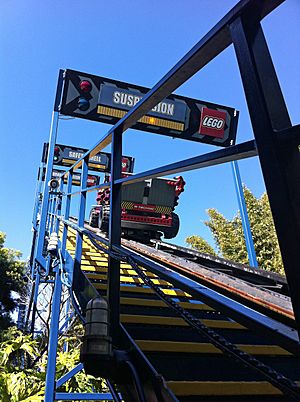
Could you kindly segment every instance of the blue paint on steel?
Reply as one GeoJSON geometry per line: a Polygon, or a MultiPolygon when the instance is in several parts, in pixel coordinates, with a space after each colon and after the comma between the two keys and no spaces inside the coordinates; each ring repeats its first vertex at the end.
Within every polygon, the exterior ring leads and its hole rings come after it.
{"type": "Polygon", "coordinates": [[[48,183],[52,177],[53,162],[54,152],[54,147],[56,142],[58,126],[59,116],[58,107],[61,96],[62,87],[63,79],[63,72],[61,69],[59,72],[57,89],[54,107],[54,110],[52,114],[49,143],[48,149],[47,162],[45,177],[45,181],[42,201],[41,210],[41,214],[38,235],[37,245],[36,260],[43,266],[45,266],[45,259],[42,254],[43,250],[44,242],[46,231],[46,226],[48,213],[49,195],[49,190],[48,183]]]}
{"type": "Polygon", "coordinates": [[[62,288],[62,284],[59,272],[59,268],[56,266],[55,273],[55,281],[51,312],[50,332],[49,339],[48,354],[48,358],[46,376],[45,397],[44,402],[53,402],[54,398],[55,385],[56,359],[59,329],[60,305],[61,300],[62,288]]]}
{"type": "Polygon", "coordinates": [[[78,365],[74,367],[74,368],[64,375],[59,379],[56,382],[56,389],[57,389],[64,384],[70,379],[84,368],[82,363],[79,363],[78,365]]]}
{"type": "Polygon", "coordinates": [[[32,310],[31,323],[31,327],[30,331],[33,335],[35,331],[34,329],[35,327],[36,312],[37,308],[37,304],[39,292],[40,276],[39,272],[37,271],[35,274],[34,290],[33,301],[32,310]]]}
{"type": "Polygon", "coordinates": [[[35,196],[35,200],[33,212],[33,217],[32,221],[33,227],[36,231],[37,229],[38,224],[37,221],[38,213],[39,211],[41,202],[40,197],[41,190],[43,182],[42,179],[43,169],[45,165],[42,162],[41,164],[38,171],[38,179],[36,187],[35,196]]]}
{"type": "Polygon", "coordinates": [[[64,188],[64,184],[63,180],[61,180],[60,185],[59,191],[61,195],[57,197],[57,211],[56,216],[55,227],[54,229],[57,234],[59,230],[59,226],[60,222],[59,217],[61,216],[62,202],[62,196],[64,188]]]}
{"type": "Polygon", "coordinates": [[[46,169],[45,182],[42,201],[40,222],[39,227],[37,247],[37,254],[36,258],[39,263],[43,266],[45,266],[45,259],[42,254],[46,232],[46,227],[48,214],[49,200],[49,191],[48,182],[50,181],[52,174],[53,162],[54,150],[54,146],[56,141],[58,125],[59,112],[53,112],[50,133],[49,145],[48,150],[48,161],[46,169]]]}
{"type": "MultiPolygon", "coordinates": [[[[83,228],[84,224],[85,215],[86,201],[86,192],[83,190],[86,186],[87,179],[88,173],[88,158],[85,158],[82,163],[81,186],[81,192],[79,205],[78,218],[78,226],[83,228]]],[[[77,232],[76,241],[76,246],[74,260],[74,264],[80,265],[81,258],[82,252],[82,243],[83,237],[81,233],[77,232]]]]}
{"type": "Polygon", "coordinates": [[[59,333],[63,333],[65,329],[69,324],[69,323],[74,316],[75,314],[75,312],[72,312],[71,315],[70,313],[61,327],[60,326],[59,333]]]}
{"type": "MultiPolygon", "coordinates": [[[[66,257],[66,245],[67,239],[68,225],[64,224],[63,231],[63,233],[61,247],[64,257],[65,259],[66,257]]],[[[71,202],[71,195],[68,194],[66,197],[65,208],[65,213],[64,217],[67,221],[69,219],[71,202]]],[[[72,186],[73,169],[69,173],[67,183],[67,193],[70,193],[72,186]]]]}
{"type": "Polygon", "coordinates": [[[64,400],[75,401],[88,400],[95,401],[93,400],[108,401],[113,401],[113,399],[110,393],[90,393],[92,394],[84,393],[66,393],[56,392],[55,396],[55,400],[64,400]]]}
{"type": "Polygon", "coordinates": [[[250,265],[253,267],[258,267],[258,264],[256,256],[250,224],[248,216],[247,209],[244,196],[243,188],[237,161],[232,161],[231,163],[234,180],[235,188],[239,206],[244,234],[249,261],[250,265]]]}

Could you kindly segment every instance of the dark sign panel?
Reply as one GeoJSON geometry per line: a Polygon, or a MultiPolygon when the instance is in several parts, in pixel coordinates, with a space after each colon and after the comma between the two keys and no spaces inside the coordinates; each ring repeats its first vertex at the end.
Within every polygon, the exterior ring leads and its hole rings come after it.
{"type": "MultiPolygon", "coordinates": [[[[183,139],[223,146],[233,145],[235,141],[238,117],[238,111],[232,108],[203,101],[172,94],[159,103],[131,128],[183,139]]],[[[128,112],[132,107],[138,103],[149,90],[148,88],[109,79],[102,77],[70,70],[65,71],[62,99],[60,107],[60,113],[65,115],[83,118],[95,121],[114,124],[128,112]]]]}
{"type": "MultiPolygon", "coordinates": [[[[100,177],[95,175],[88,175],[86,186],[87,184],[87,187],[91,187],[94,186],[99,185],[100,181],[100,177]]],[[[72,179],[72,185],[77,186],[81,185],[80,184],[81,178],[81,174],[79,173],[74,173],[72,179]]],[[[52,173],[52,178],[60,179],[61,178],[61,174],[65,172],[64,171],[58,170],[53,170],[52,173]]],[[[64,176],[63,179],[64,183],[67,184],[67,176],[64,176]]]]}
{"type": "MultiPolygon", "coordinates": [[[[87,182],[87,187],[91,187],[94,186],[99,185],[100,181],[100,177],[95,175],[88,175],[87,182]]],[[[72,179],[72,185],[77,186],[81,185],[80,184],[81,178],[81,174],[79,173],[74,173],[72,179]]],[[[66,172],[63,170],[53,169],[52,173],[52,177],[54,180],[54,178],[59,180],[60,179],[62,174],[66,172]]],[[[41,173],[42,174],[41,178],[43,182],[45,180],[45,176],[46,170],[45,168],[40,168],[39,171],[39,178],[41,173]]],[[[67,184],[67,176],[63,177],[64,184],[67,184]]]]}
{"type": "MultiPolygon", "coordinates": [[[[56,144],[54,148],[54,156],[53,161],[54,165],[69,167],[71,166],[89,150],[82,148],[76,148],[71,146],[56,144]]],[[[94,156],[89,159],[89,165],[88,163],[89,170],[92,170],[98,172],[110,173],[111,161],[111,153],[100,152],[94,156]]],[[[127,173],[132,173],[134,165],[134,158],[127,156],[123,156],[122,161],[122,172],[127,173]]],[[[45,143],[43,153],[43,162],[46,163],[47,154],[47,150],[48,144],[45,143]]]]}

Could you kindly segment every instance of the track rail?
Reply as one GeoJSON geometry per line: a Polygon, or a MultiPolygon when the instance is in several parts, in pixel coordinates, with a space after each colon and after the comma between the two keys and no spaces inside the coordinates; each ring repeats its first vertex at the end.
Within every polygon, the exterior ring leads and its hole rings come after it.
{"type": "Polygon", "coordinates": [[[283,289],[286,284],[285,279],[279,275],[272,273],[268,273],[260,269],[257,273],[249,267],[238,264],[219,258],[215,258],[198,252],[173,245],[167,243],[154,241],[154,243],[164,248],[162,250],[129,240],[122,239],[122,244],[127,247],[153,260],[161,263],[177,272],[181,273],[241,303],[294,328],[296,326],[291,302],[289,296],[270,289],[270,283],[273,283],[275,288],[283,289]],[[200,253],[201,262],[193,262],[199,258],[200,253]],[[262,284],[266,281],[266,287],[262,284]],[[211,267],[215,263],[216,267],[211,267]]]}
{"type": "MultiPolygon", "coordinates": [[[[166,264],[151,261],[149,255],[154,252],[169,258],[173,258],[170,254],[132,241],[123,240],[120,248],[114,247],[108,250],[108,240],[86,227],[82,230],[75,224],[71,224],[68,248],[73,256],[75,252],[75,241],[76,231],[80,231],[84,238],[83,258],[81,262],[81,268],[73,278],[73,289],[84,313],[85,303],[82,297],[92,293],[86,291],[88,286],[104,296],[107,288],[108,257],[107,250],[121,260],[121,296],[120,303],[122,328],[129,333],[133,340],[130,350],[134,349],[147,363],[144,369],[139,371],[140,375],[150,366],[164,377],[168,387],[175,392],[180,401],[191,402],[209,399],[215,401],[214,396],[226,395],[224,388],[232,386],[228,395],[244,401],[247,396],[256,395],[253,387],[260,387],[258,400],[272,400],[272,395],[283,400],[298,400],[300,394],[297,382],[299,377],[288,368],[299,359],[299,348],[296,339],[292,340],[292,334],[283,333],[289,329],[274,322],[272,328],[267,329],[268,319],[254,312],[264,320],[265,331],[248,316],[245,321],[236,319],[232,308],[223,308],[228,302],[214,291],[215,304],[209,296],[209,289],[196,283],[199,279],[197,275],[191,280],[179,277],[183,274],[174,273],[174,269],[164,268],[166,264]],[[209,365],[216,365],[217,371],[210,371],[209,365]],[[275,337],[281,332],[281,341],[275,337]],[[175,363],[179,358],[183,366],[175,363]],[[287,345],[289,336],[291,344],[287,345]],[[82,284],[87,281],[87,287],[82,284]]],[[[131,400],[127,393],[131,391],[120,384],[125,400],[131,400]]],[[[250,313],[240,305],[239,318],[250,313]]],[[[134,364],[140,367],[138,361],[132,356],[134,364]]],[[[177,262],[185,259],[179,257],[174,257],[177,262]]],[[[279,295],[281,299],[287,296],[279,295]]]]}
{"type": "MultiPolygon", "coordinates": [[[[218,257],[213,256],[183,247],[153,239],[150,246],[132,240],[122,239],[122,245],[170,268],[179,273],[181,273],[198,282],[210,287],[214,290],[264,314],[294,328],[296,327],[291,301],[288,295],[288,286],[285,278],[278,274],[260,269],[255,269],[249,266],[237,263],[218,257]]],[[[89,230],[102,236],[104,235],[96,229],[86,224],[85,227],[89,230]]]]}

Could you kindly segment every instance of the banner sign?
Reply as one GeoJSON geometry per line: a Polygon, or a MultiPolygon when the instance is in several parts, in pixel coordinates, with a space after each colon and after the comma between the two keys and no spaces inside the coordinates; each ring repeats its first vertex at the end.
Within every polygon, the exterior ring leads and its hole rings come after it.
{"type": "MultiPolygon", "coordinates": [[[[207,143],[222,146],[229,146],[235,144],[238,118],[238,112],[234,108],[172,94],[159,103],[136,123],[130,128],[188,140],[207,143]]],[[[60,114],[106,123],[114,124],[142,99],[149,90],[148,88],[72,70],[65,70],[63,90],[60,108],[60,114]]]]}
{"type": "MultiPolygon", "coordinates": [[[[56,144],[54,148],[54,157],[53,161],[54,165],[69,167],[71,166],[89,150],[82,148],[78,148],[66,145],[56,144]]],[[[99,172],[110,173],[111,169],[111,153],[100,152],[94,156],[89,159],[88,168],[93,171],[99,172]]],[[[134,158],[127,156],[122,156],[122,172],[127,173],[133,173],[134,163],[134,158]]],[[[47,163],[47,157],[48,143],[44,143],[44,146],[42,162],[47,163]]]]}

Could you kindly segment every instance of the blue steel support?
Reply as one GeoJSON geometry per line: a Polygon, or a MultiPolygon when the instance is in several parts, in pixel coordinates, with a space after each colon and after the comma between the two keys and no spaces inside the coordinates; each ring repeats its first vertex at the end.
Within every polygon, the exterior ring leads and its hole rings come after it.
{"type": "Polygon", "coordinates": [[[37,229],[37,217],[40,205],[41,200],[40,199],[40,195],[43,181],[42,180],[43,170],[44,164],[41,163],[41,166],[39,167],[38,174],[38,179],[36,187],[35,196],[35,202],[33,212],[33,217],[32,222],[34,230],[35,229],[37,229]]]}
{"type": "Polygon", "coordinates": [[[35,275],[34,287],[34,291],[32,309],[31,323],[30,330],[31,334],[34,335],[35,322],[37,306],[38,295],[39,289],[40,279],[40,275],[38,271],[37,271],[35,275]]]}
{"type": "Polygon", "coordinates": [[[91,394],[85,393],[65,393],[61,392],[63,393],[56,393],[55,398],[55,400],[62,400],[77,401],[88,400],[93,401],[97,400],[104,401],[113,401],[112,397],[110,393],[89,393],[91,394]]]}
{"type": "MultiPolygon", "coordinates": [[[[121,178],[122,143],[122,134],[120,130],[118,130],[113,133],[112,140],[112,150],[111,173],[110,207],[109,236],[109,245],[110,249],[114,246],[120,246],[121,242],[121,193],[122,185],[115,182],[117,180],[121,178]]],[[[110,323],[112,324],[110,328],[113,346],[117,346],[119,341],[120,313],[120,261],[109,255],[108,284],[108,298],[111,317],[110,323]]]]}
{"type": "Polygon", "coordinates": [[[56,205],[56,199],[54,195],[52,195],[51,200],[51,207],[49,207],[49,211],[50,213],[48,214],[49,224],[48,228],[49,234],[51,234],[53,230],[54,216],[56,205]]]}
{"type": "MultiPolygon", "coordinates": [[[[67,186],[67,193],[65,205],[65,212],[64,219],[67,220],[69,219],[71,202],[71,195],[68,194],[70,193],[72,188],[72,184],[73,170],[71,170],[68,175],[67,186]]],[[[66,254],[65,254],[67,238],[68,228],[68,224],[64,223],[62,240],[61,247],[64,257],[65,258],[66,258],[66,254]]]]}
{"type": "Polygon", "coordinates": [[[59,328],[60,306],[62,290],[62,284],[60,276],[59,267],[56,267],[55,272],[55,283],[54,288],[53,299],[51,309],[51,316],[49,340],[48,349],[48,359],[46,375],[45,397],[44,402],[54,402],[55,383],[56,363],[57,346],[58,342],[59,328]]]}
{"type": "MultiPolygon", "coordinates": [[[[80,197],[78,217],[78,224],[79,228],[84,226],[84,222],[86,205],[86,191],[82,191],[80,197]]],[[[82,245],[83,237],[82,233],[78,232],[77,231],[76,242],[76,247],[74,259],[74,264],[78,268],[80,267],[82,251],[82,245]]],[[[83,160],[82,164],[81,183],[81,190],[85,189],[86,187],[88,172],[88,157],[83,160]]]]}
{"type": "Polygon", "coordinates": [[[54,229],[57,234],[59,230],[60,220],[57,218],[61,216],[62,204],[62,196],[64,187],[64,183],[62,178],[61,180],[59,192],[61,193],[57,196],[57,211],[55,219],[55,224],[54,229]]]}
{"type": "Polygon", "coordinates": [[[231,163],[234,180],[235,188],[239,206],[244,234],[249,261],[250,265],[254,267],[258,267],[258,263],[256,258],[256,254],[253,241],[251,229],[249,220],[244,196],[242,183],[239,170],[238,163],[236,160],[231,163]]]}
{"type": "MultiPolygon", "coordinates": [[[[86,204],[86,189],[85,191],[87,181],[88,169],[88,157],[85,157],[82,163],[81,178],[81,189],[82,190],[80,197],[78,217],[78,225],[81,229],[84,225],[85,212],[86,204]]],[[[76,237],[76,245],[75,250],[73,270],[72,291],[74,290],[74,286],[81,286],[81,277],[82,273],[80,268],[81,264],[82,249],[83,235],[81,231],[78,231],[76,237]]]]}
{"type": "Polygon", "coordinates": [[[52,177],[52,173],[54,152],[54,147],[56,142],[57,134],[59,113],[58,109],[61,95],[63,80],[63,70],[60,70],[58,80],[56,95],[52,117],[49,142],[45,180],[41,210],[41,216],[40,220],[38,237],[36,258],[39,263],[43,266],[45,266],[45,259],[42,254],[43,249],[46,230],[46,225],[48,212],[49,196],[49,190],[48,183],[52,177]]]}

